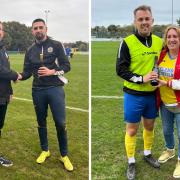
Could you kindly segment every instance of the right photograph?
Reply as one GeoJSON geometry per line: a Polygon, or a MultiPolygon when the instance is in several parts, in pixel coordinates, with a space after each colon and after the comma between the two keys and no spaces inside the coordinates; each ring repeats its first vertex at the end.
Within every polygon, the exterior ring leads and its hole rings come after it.
{"type": "Polygon", "coordinates": [[[180,2],[177,0],[171,0],[165,3],[161,0],[157,1],[153,0],[149,1],[133,1],[127,0],[104,2],[101,0],[92,0],[92,5],[91,14],[92,18],[91,27],[91,72],[92,76],[91,89],[92,114],[91,152],[91,176],[93,180],[100,179],[116,179],[120,180],[125,179],[131,180],[138,179],[158,179],[162,180],[167,179],[180,178],[180,13],[178,9],[180,2]]]}

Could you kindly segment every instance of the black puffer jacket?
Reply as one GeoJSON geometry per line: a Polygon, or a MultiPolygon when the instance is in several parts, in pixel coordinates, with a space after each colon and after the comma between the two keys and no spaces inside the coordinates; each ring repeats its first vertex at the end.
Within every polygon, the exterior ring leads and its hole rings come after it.
{"type": "Polygon", "coordinates": [[[9,102],[9,98],[11,94],[13,94],[12,88],[11,85],[11,80],[16,80],[18,76],[17,72],[14,71],[10,69],[10,65],[9,58],[4,47],[4,45],[2,41],[0,41],[0,104],[4,104],[8,102],[9,102]]]}

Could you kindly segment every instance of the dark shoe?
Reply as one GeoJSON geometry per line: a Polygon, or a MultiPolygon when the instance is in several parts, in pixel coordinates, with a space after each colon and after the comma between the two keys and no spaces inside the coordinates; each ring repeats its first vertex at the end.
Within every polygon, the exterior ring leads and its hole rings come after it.
{"type": "Polygon", "coordinates": [[[129,165],[128,163],[127,174],[127,179],[130,180],[134,180],[135,178],[135,163],[130,163],[129,165]]]}
{"type": "Polygon", "coordinates": [[[158,160],[154,159],[152,155],[150,153],[148,156],[144,156],[144,158],[143,159],[150,165],[155,168],[160,168],[160,162],[159,164],[158,160]]]}
{"type": "Polygon", "coordinates": [[[0,156],[0,164],[3,166],[8,167],[13,165],[13,162],[9,160],[4,158],[5,157],[0,156]]]}

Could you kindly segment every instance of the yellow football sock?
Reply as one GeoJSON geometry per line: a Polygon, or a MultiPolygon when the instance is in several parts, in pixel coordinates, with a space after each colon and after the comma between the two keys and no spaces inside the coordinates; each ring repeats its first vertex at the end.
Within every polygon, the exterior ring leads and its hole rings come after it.
{"type": "Polygon", "coordinates": [[[130,136],[126,131],[125,138],[125,143],[126,153],[128,158],[134,157],[135,153],[136,141],[136,135],[132,136],[130,136]]]}
{"type": "Polygon", "coordinates": [[[152,144],[153,144],[154,136],[154,131],[155,130],[149,131],[144,128],[143,131],[144,146],[144,150],[151,150],[152,144]]]}

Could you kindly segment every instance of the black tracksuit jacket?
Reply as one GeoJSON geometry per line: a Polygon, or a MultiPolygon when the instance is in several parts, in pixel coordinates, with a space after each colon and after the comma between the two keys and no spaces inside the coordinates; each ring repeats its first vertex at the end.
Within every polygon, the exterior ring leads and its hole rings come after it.
{"type": "Polygon", "coordinates": [[[36,43],[38,42],[33,43],[31,47],[27,50],[26,55],[25,53],[24,67],[22,75],[23,79],[21,80],[25,80],[32,76],[33,74],[33,88],[41,88],[55,86],[63,86],[64,84],[58,77],[57,75],[48,76],[42,77],[38,77],[38,70],[41,66],[45,66],[49,69],[56,69],[54,70],[59,71],[63,70],[66,74],[66,72],[70,71],[70,63],[66,56],[65,51],[63,46],[60,42],[53,40],[48,37],[46,40],[41,43],[36,43]],[[40,54],[43,54],[43,60],[40,59],[40,54]]]}
{"type": "Polygon", "coordinates": [[[18,75],[17,72],[14,71],[10,69],[10,65],[9,58],[5,49],[4,45],[2,41],[0,41],[0,104],[5,104],[9,102],[9,98],[11,94],[13,94],[12,88],[11,85],[11,80],[17,80],[18,75]]]}

